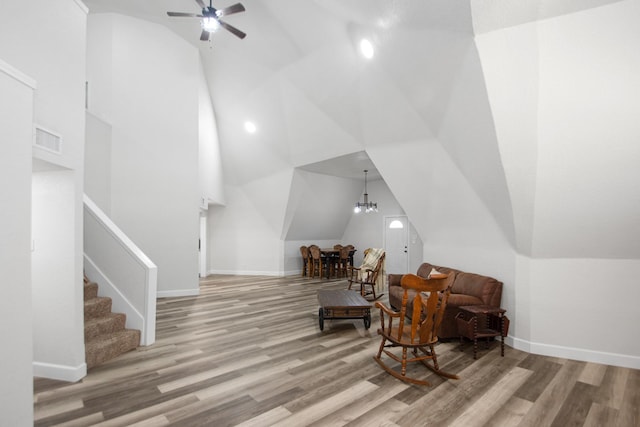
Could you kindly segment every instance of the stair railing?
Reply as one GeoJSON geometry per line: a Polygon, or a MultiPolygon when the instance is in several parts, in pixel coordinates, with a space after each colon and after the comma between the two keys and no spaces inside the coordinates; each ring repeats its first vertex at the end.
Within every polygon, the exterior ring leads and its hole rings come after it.
{"type": "Polygon", "coordinates": [[[84,264],[85,274],[93,281],[99,283],[100,295],[112,298],[112,311],[126,313],[126,328],[141,330],[141,345],[146,346],[155,343],[157,276],[157,267],[113,222],[85,193],[84,198],[84,264]]]}

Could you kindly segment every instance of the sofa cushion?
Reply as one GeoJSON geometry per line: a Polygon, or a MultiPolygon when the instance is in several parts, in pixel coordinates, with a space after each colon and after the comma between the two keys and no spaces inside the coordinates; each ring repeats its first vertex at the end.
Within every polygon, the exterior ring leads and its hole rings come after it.
{"type": "Polygon", "coordinates": [[[483,305],[483,301],[476,297],[470,295],[460,294],[455,294],[451,293],[448,300],[447,305],[449,307],[458,307],[474,305],[483,305]]]}
{"type": "Polygon", "coordinates": [[[452,287],[452,294],[463,294],[473,296],[479,299],[481,304],[495,306],[499,306],[501,297],[502,283],[491,277],[481,275],[473,273],[459,272],[452,287]]]}

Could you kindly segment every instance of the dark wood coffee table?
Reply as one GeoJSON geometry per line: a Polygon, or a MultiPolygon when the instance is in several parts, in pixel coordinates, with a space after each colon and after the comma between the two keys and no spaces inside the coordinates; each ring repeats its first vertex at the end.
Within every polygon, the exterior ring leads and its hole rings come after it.
{"type": "Polygon", "coordinates": [[[347,290],[318,290],[319,312],[319,325],[321,332],[324,328],[324,319],[354,319],[363,318],[366,330],[371,326],[371,306],[370,302],[363,298],[358,291],[347,290]]]}

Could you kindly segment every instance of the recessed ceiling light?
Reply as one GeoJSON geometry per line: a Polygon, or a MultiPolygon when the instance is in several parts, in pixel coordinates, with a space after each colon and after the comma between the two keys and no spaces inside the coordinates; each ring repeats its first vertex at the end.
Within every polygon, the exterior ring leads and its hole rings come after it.
{"type": "Polygon", "coordinates": [[[257,129],[255,124],[254,123],[250,121],[246,121],[244,124],[244,127],[247,132],[251,134],[255,133],[257,129]]]}
{"type": "Polygon", "coordinates": [[[370,59],[373,57],[374,53],[374,48],[372,44],[369,40],[365,39],[362,39],[360,43],[360,48],[361,52],[365,58],[370,59]]]}

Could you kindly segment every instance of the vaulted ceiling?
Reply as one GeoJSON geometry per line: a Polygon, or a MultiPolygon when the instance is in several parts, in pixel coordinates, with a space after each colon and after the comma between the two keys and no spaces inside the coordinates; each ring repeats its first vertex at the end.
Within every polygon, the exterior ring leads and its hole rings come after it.
{"type": "MultiPolygon", "coordinates": [[[[221,139],[237,141],[249,138],[243,126],[247,119],[257,124],[263,149],[253,150],[254,157],[263,158],[264,168],[280,168],[271,151],[289,151],[290,161],[299,166],[314,164],[311,170],[352,177],[360,175],[364,165],[373,171],[372,180],[377,176],[375,164],[362,161],[364,145],[436,136],[445,130],[449,100],[458,85],[462,67],[468,67],[466,56],[474,48],[473,35],[616,2],[621,0],[554,0],[513,2],[509,0],[356,0],[240,0],[247,11],[226,17],[224,21],[248,33],[244,41],[221,29],[207,43],[199,40],[201,29],[198,19],[168,17],[166,11],[200,13],[196,0],[83,0],[92,13],[115,12],[154,22],[167,27],[200,49],[218,119],[221,139]],[[376,51],[374,59],[366,60],[359,52],[358,44],[363,37],[371,40],[376,51]],[[300,138],[313,142],[314,148],[295,149],[300,138]],[[343,161],[315,163],[341,156],[343,161]]],[[[250,180],[268,171],[255,168],[226,178],[243,181],[250,180]]],[[[211,4],[219,9],[235,4],[237,0],[216,0],[211,4]]],[[[477,90],[484,91],[481,69],[473,71],[479,78],[477,90]]],[[[227,153],[228,157],[247,155],[243,153],[227,153]]]]}
{"type": "MultiPolygon", "coordinates": [[[[242,186],[291,167],[354,178],[365,166],[383,178],[408,215],[434,211],[406,182],[425,182],[421,190],[443,195],[462,180],[456,191],[476,197],[510,244],[526,254],[620,257],[640,253],[640,244],[624,236],[632,214],[640,211],[637,200],[616,194],[614,202],[585,212],[593,197],[588,186],[602,182],[602,176],[585,173],[588,164],[610,167],[619,160],[601,155],[597,146],[568,138],[553,144],[565,131],[555,118],[573,109],[576,94],[585,93],[590,80],[573,78],[587,69],[591,79],[598,79],[612,70],[590,67],[592,45],[600,55],[626,37],[624,24],[615,29],[616,12],[609,17],[607,37],[596,35],[600,15],[590,12],[615,3],[636,4],[620,0],[370,0],[241,0],[247,10],[224,19],[249,35],[242,40],[223,30],[213,34],[210,42],[199,41],[201,29],[197,19],[167,17],[166,11],[199,12],[196,0],[85,0],[92,13],[109,12],[122,13],[163,25],[199,48],[217,118],[219,135],[225,161],[226,182],[242,186]],[[605,247],[589,241],[602,234],[591,229],[584,235],[590,224],[602,224],[602,218],[610,218],[602,232],[617,236],[605,247]],[[371,60],[362,56],[358,46],[363,37],[372,42],[375,52],[371,60]],[[562,155],[595,159],[580,165],[553,163],[562,155]],[[243,127],[248,119],[257,125],[256,135],[248,134],[243,127]],[[567,193],[572,193],[573,204],[558,204],[567,193]],[[558,27],[555,18],[574,15],[580,18],[563,19],[558,27]],[[447,176],[446,183],[434,178],[447,176]],[[586,185],[575,189],[575,181],[586,185]]],[[[585,139],[596,138],[594,119],[613,110],[574,112],[564,122],[573,130],[586,123],[585,139]]],[[[625,122],[619,152],[626,152],[623,158],[637,158],[637,149],[630,149],[631,122],[625,122]]],[[[448,211],[416,222],[419,231],[447,218],[448,211]]],[[[624,68],[627,49],[608,62],[613,69],[624,68]]],[[[628,172],[614,184],[625,191],[636,172],[628,172]]],[[[218,0],[212,5],[221,9],[236,2],[232,0],[218,0]]],[[[467,209],[459,196],[450,199],[456,209],[467,209]]],[[[613,109],[634,109],[637,102],[629,106],[617,103],[613,109]]]]}

